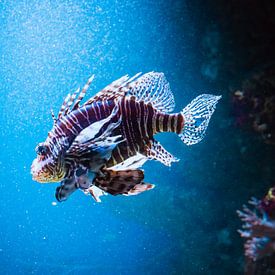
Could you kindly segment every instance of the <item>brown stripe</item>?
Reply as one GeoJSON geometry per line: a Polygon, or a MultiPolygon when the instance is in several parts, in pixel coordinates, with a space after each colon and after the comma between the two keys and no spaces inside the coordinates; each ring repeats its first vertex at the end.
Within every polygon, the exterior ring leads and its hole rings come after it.
{"type": "Polygon", "coordinates": [[[108,101],[103,101],[102,104],[103,111],[106,118],[110,113],[110,109],[108,105],[108,101]]]}
{"type": "Polygon", "coordinates": [[[133,139],[136,144],[140,144],[141,140],[142,142],[141,134],[139,130],[139,124],[138,124],[140,120],[139,114],[139,110],[137,105],[139,104],[132,99],[130,100],[131,116],[131,121],[132,127],[133,139]]]}
{"type": "Polygon", "coordinates": [[[156,128],[156,113],[155,109],[153,115],[152,119],[152,123],[153,135],[157,133],[156,128]]]}
{"type": "Polygon", "coordinates": [[[141,114],[141,107],[139,102],[137,102],[136,105],[137,116],[138,130],[139,135],[140,139],[141,141],[142,139],[142,134],[141,119],[142,115],[141,114]]]}
{"type": "Polygon", "coordinates": [[[167,114],[166,113],[163,117],[163,131],[166,132],[168,131],[168,121],[169,115],[167,114]]]}
{"type": "Polygon", "coordinates": [[[77,109],[77,111],[74,111],[75,116],[78,118],[79,124],[84,120],[84,121],[89,119],[88,114],[86,110],[86,108],[80,108],[82,109],[77,109]],[[82,117],[82,118],[80,117],[81,115],[82,117]]]}
{"type": "MultiPolygon", "coordinates": [[[[94,104],[92,104],[88,106],[87,109],[88,113],[91,123],[95,122],[97,121],[94,108],[94,104]]],[[[88,126],[87,124],[86,128],[88,126]]]]}
{"type": "Polygon", "coordinates": [[[105,117],[105,116],[103,104],[102,102],[98,102],[97,106],[98,108],[99,115],[100,119],[106,118],[105,117]]]}
{"type": "Polygon", "coordinates": [[[153,108],[151,104],[149,104],[147,105],[148,115],[147,126],[147,130],[150,140],[153,136],[153,120],[154,112],[153,108]]]}
{"type": "Polygon", "coordinates": [[[97,116],[97,120],[101,120],[101,115],[100,104],[99,106],[98,102],[94,102],[95,106],[95,111],[97,116]]]}
{"type": "Polygon", "coordinates": [[[140,108],[141,122],[140,122],[142,133],[141,133],[143,138],[146,138],[145,125],[145,108],[144,103],[142,100],[140,103],[140,108]]]}
{"type": "Polygon", "coordinates": [[[125,160],[125,159],[121,153],[119,146],[116,147],[117,150],[116,150],[119,156],[119,158],[121,161],[121,162],[125,160]]]}
{"type": "Polygon", "coordinates": [[[175,124],[174,126],[175,120],[175,115],[170,115],[171,117],[171,121],[170,126],[171,132],[175,132],[175,124]]]}
{"type": "Polygon", "coordinates": [[[129,111],[127,109],[127,101],[124,99],[121,103],[121,109],[123,120],[123,127],[124,137],[126,138],[127,146],[128,144],[127,148],[130,152],[128,153],[132,154],[131,149],[130,147],[133,142],[131,138],[129,122],[129,111]]]}
{"type": "Polygon", "coordinates": [[[122,162],[124,160],[119,156],[122,154],[119,154],[117,148],[115,148],[112,153],[112,157],[115,164],[122,162]]]}
{"type": "Polygon", "coordinates": [[[135,109],[133,108],[132,107],[131,102],[130,100],[126,100],[125,102],[128,115],[127,117],[129,130],[130,142],[130,146],[132,151],[136,152],[137,151],[136,146],[135,135],[134,133],[133,120],[135,120],[133,114],[133,113],[135,109]]]}
{"type": "Polygon", "coordinates": [[[159,132],[160,132],[160,124],[159,126],[160,122],[160,118],[161,114],[159,113],[157,113],[156,118],[156,131],[159,132]]]}
{"type": "Polygon", "coordinates": [[[170,132],[171,132],[171,123],[172,115],[169,114],[168,117],[168,127],[167,131],[170,132]]]}
{"type": "Polygon", "coordinates": [[[160,114],[159,120],[159,124],[160,132],[163,132],[163,121],[164,115],[162,114],[160,114]]]}
{"type": "Polygon", "coordinates": [[[176,129],[177,129],[176,133],[179,134],[182,132],[184,125],[184,120],[183,115],[179,113],[177,116],[177,124],[176,129]]]}

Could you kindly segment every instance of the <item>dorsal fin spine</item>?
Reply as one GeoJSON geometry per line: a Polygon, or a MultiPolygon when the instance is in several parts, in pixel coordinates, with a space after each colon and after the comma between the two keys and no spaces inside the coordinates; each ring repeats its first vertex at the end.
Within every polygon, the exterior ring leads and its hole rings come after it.
{"type": "Polygon", "coordinates": [[[90,85],[94,78],[94,75],[92,75],[88,80],[81,91],[80,93],[80,88],[77,89],[72,95],[70,94],[67,95],[62,105],[58,114],[58,119],[59,119],[63,116],[78,108],[81,101],[84,97],[90,85]],[[78,98],[77,96],[78,94],[78,98]]]}
{"type": "Polygon", "coordinates": [[[77,89],[71,96],[67,104],[66,108],[63,113],[65,115],[67,115],[70,111],[70,107],[73,103],[76,97],[77,93],[79,93],[79,89],[77,89]]]}
{"type": "Polygon", "coordinates": [[[51,110],[51,115],[54,122],[55,125],[57,121],[57,120],[52,109],[51,110]]]}
{"type": "Polygon", "coordinates": [[[67,105],[67,103],[71,95],[70,96],[70,92],[66,97],[62,104],[62,105],[58,114],[58,119],[62,116],[65,109],[67,105]]]}

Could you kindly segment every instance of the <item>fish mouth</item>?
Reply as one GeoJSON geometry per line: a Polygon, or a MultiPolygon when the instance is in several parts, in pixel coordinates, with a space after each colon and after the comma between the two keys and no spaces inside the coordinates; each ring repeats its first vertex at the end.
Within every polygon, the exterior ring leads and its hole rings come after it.
{"type": "Polygon", "coordinates": [[[31,171],[32,176],[32,180],[33,180],[40,183],[51,183],[58,182],[62,179],[54,178],[53,178],[49,175],[44,175],[41,173],[39,173],[31,171]]]}
{"type": "Polygon", "coordinates": [[[32,177],[32,181],[33,180],[40,183],[47,183],[50,181],[46,181],[48,180],[42,178],[37,175],[33,175],[32,177]]]}
{"type": "Polygon", "coordinates": [[[66,172],[64,168],[59,162],[55,160],[51,157],[47,157],[47,158],[38,156],[38,157],[33,160],[30,171],[33,180],[42,183],[60,182],[60,181],[64,179],[66,172]]]}
{"type": "Polygon", "coordinates": [[[50,181],[48,180],[44,177],[40,174],[42,173],[37,172],[32,170],[32,166],[31,169],[32,180],[33,180],[40,183],[46,183],[50,181]]]}
{"type": "Polygon", "coordinates": [[[65,172],[60,174],[53,173],[53,174],[48,171],[47,170],[45,167],[43,169],[40,162],[36,159],[33,162],[32,166],[31,164],[31,170],[30,172],[32,176],[32,180],[33,180],[40,183],[52,183],[59,182],[64,178],[65,174],[65,172]]]}
{"type": "Polygon", "coordinates": [[[40,183],[44,183],[51,182],[51,176],[43,171],[42,166],[44,164],[40,162],[42,161],[38,159],[34,159],[34,160],[31,166],[30,172],[32,176],[32,180],[33,180],[40,183]]]}

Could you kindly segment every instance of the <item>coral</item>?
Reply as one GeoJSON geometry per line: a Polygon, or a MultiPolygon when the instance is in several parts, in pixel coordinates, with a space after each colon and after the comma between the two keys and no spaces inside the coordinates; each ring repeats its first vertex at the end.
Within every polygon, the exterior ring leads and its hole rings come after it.
{"type": "Polygon", "coordinates": [[[275,68],[272,68],[261,71],[263,72],[255,74],[252,78],[247,79],[243,84],[241,90],[238,90],[233,93],[233,102],[234,112],[236,119],[236,125],[252,130],[260,135],[265,143],[271,144],[275,144],[275,68]]]}
{"type": "Polygon", "coordinates": [[[256,198],[252,198],[249,202],[250,208],[244,205],[242,211],[238,210],[237,213],[244,224],[242,227],[244,229],[238,231],[242,237],[246,239],[244,246],[246,261],[246,274],[275,274],[275,186],[268,191],[266,196],[261,200],[257,200],[256,198]],[[270,273],[262,273],[264,269],[264,272],[272,272],[270,273]]]}

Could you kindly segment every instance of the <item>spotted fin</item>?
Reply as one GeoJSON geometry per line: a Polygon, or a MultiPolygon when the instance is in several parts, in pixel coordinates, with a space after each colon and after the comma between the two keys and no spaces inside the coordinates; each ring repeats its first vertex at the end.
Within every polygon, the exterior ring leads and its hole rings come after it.
{"type": "Polygon", "coordinates": [[[93,181],[94,185],[106,192],[113,195],[135,195],[151,189],[155,186],[151,184],[147,184],[143,182],[144,174],[142,170],[127,170],[117,171],[106,169],[102,169],[100,174],[97,175],[93,181]]]}
{"type": "Polygon", "coordinates": [[[201,141],[204,137],[211,117],[215,110],[218,102],[221,98],[221,96],[219,96],[208,94],[202,94],[197,97],[193,100],[183,109],[181,113],[184,119],[184,126],[182,132],[178,135],[186,145],[192,145],[196,144],[201,141]]]}
{"type": "Polygon", "coordinates": [[[151,103],[153,107],[160,111],[165,112],[172,112],[175,106],[174,96],[171,90],[168,82],[165,77],[163,73],[154,72],[150,72],[143,75],[136,80],[131,82],[127,87],[129,90],[127,93],[127,95],[136,97],[137,100],[144,101],[146,104],[151,103]]]}
{"type": "Polygon", "coordinates": [[[160,143],[154,140],[154,141],[149,144],[146,149],[146,153],[145,153],[148,159],[160,161],[162,163],[167,166],[171,166],[172,162],[177,162],[180,160],[176,158],[170,153],[166,150],[164,148],[160,143]]]}
{"type": "Polygon", "coordinates": [[[140,183],[141,184],[136,184],[133,188],[128,191],[128,193],[122,195],[128,196],[137,195],[145,191],[147,191],[154,188],[156,186],[152,184],[140,183]]]}
{"type": "Polygon", "coordinates": [[[143,75],[139,73],[130,78],[126,75],[115,81],[103,89],[93,97],[88,100],[84,105],[90,104],[96,101],[101,100],[99,101],[110,99],[108,100],[127,96],[133,96],[139,101],[144,101],[146,104],[151,103],[153,107],[160,111],[167,112],[172,112],[175,106],[174,96],[171,90],[168,82],[165,77],[163,73],[154,72],[150,72],[143,75]]]}
{"type": "Polygon", "coordinates": [[[127,75],[124,76],[114,81],[110,84],[108,85],[94,96],[84,103],[84,105],[88,105],[96,101],[99,101],[108,100],[125,96],[127,91],[128,91],[127,86],[128,84],[138,78],[141,74],[142,73],[137,74],[131,78],[127,75]]]}

